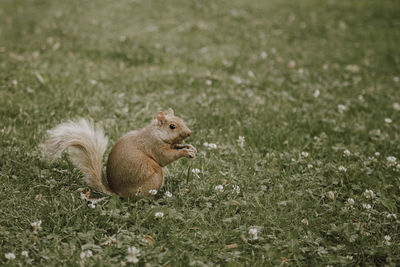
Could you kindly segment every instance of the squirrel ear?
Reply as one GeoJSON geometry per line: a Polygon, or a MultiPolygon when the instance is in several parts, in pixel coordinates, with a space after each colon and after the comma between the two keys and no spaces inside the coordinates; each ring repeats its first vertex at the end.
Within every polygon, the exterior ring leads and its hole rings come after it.
{"type": "Polygon", "coordinates": [[[174,112],[172,108],[170,108],[167,110],[167,114],[170,116],[174,116],[174,112]]]}
{"type": "Polygon", "coordinates": [[[159,125],[162,125],[166,120],[164,113],[161,111],[159,112],[158,112],[157,116],[157,120],[159,125]]]}

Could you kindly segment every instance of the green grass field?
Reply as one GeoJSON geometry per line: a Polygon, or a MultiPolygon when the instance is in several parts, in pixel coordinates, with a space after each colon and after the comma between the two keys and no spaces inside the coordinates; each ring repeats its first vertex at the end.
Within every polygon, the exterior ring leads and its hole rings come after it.
{"type": "MultiPolygon", "coordinates": [[[[73,266],[124,266],[137,258],[142,266],[400,266],[400,2],[396,0],[346,0],[197,1],[123,0],[117,1],[1,0],[0,9],[0,265],[73,266]],[[103,126],[111,145],[124,133],[145,126],[160,111],[170,107],[185,120],[194,133],[189,140],[200,152],[195,160],[182,159],[166,167],[166,183],[156,196],[133,203],[111,196],[92,206],[80,197],[90,189],[82,180],[82,175],[66,157],[51,164],[44,161],[38,149],[48,130],[60,122],[79,117],[91,118],[103,126]],[[215,149],[203,143],[217,144],[215,149]],[[161,211],[164,217],[154,216],[161,211]]],[[[105,195],[91,191],[91,197],[101,198],[105,195]]]]}

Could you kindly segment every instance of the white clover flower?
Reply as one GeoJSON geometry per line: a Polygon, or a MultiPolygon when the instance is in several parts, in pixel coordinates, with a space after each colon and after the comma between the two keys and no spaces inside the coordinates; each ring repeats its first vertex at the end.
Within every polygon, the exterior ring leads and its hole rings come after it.
{"type": "Polygon", "coordinates": [[[301,156],[304,157],[308,157],[309,155],[309,153],[307,152],[301,152],[301,156]]]}
{"type": "Polygon", "coordinates": [[[83,251],[80,253],[80,257],[82,260],[86,258],[89,258],[93,256],[93,254],[91,250],[86,250],[88,251],[83,251]]]}
{"type": "Polygon", "coordinates": [[[349,150],[347,149],[343,151],[344,156],[350,156],[351,154],[349,150]]]}
{"type": "Polygon", "coordinates": [[[312,170],[313,166],[312,164],[308,164],[307,166],[310,170],[311,168],[312,170]]]}
{"type": "Polygon", "coordinates": [[[243,148],[244,146],[245,141],[245,137],[243,136],[239,136],[237,140],[238,145],[243,148]]]}
{"type": "Polygon", "coordinates": [[[25,257],[29,257],[29,255],[28,251],[23,251],[22,250],[21,255],[25,257]]]}
{"type": "Polygon", "coordinates": [[[316,89],[313,94],[314,97],[316,98],[320,95],[320,91],[317,89],[316,89]]]}
{"type": "Polygon", "coordinates": [[[304,226],[308,226],[309,224],[308,220],[305,218],[304,217],[301,221],[301,222],[304,226]]]}
{"type": "Polygon", "coordinates": [[[388,219],[393,218],[393,219],[397,219],[397,215],[395,214],[388,214],[387,217],[388,219]]]}
{"type": "Polygon", "coordinates": [[[40,220],[36,222],[32,222],[31,225],[34,231],[36,232],[41,230],[43,228],[41,227],[42,221],[40,220]]]}
{"type": "Polygon", "coordinates": [[[392,123],[392,119],[388,118],[386,118],[384,119],[385,123],[389,124],[392,123]]]}
{"type": "Polygon", "coordinates": [[[206,85],[211,86],[212,85],[212,81],[210,80],[206,80],[205,84],[206,82],[206,85]]]}
{"type": "Polygon", "coordinates": [[[140,256],[140,250],[133,246],[128,248],[128,255],[126,257],[127,261],[132,263],[136,263],[140,260],[136,257],[140,256]]]}
{"type": "Polygon", "coordinates": [[[250,70],[248,71],[248,75],[250,78],[254,78],[255,76],[254,72],[250,70]]]}
{"type": "Polygon", "coordinates": [[[390,157],[387,157],[387,161],[390,163],[396,163],[396,159],[397,161],[396,157],[392,156],[388,156],[390,157]]]}
{"type": "Polygon", "coordinates": [[[234,191],[237,195],[238,194],[240,193],[240,187],[238,185],[234,185],[232,186],[233,188],[233,193],[234,191]]]}
{"type": "Polygon", "coordinates": [[[166,197],[171,198],[172,197],[172,193],[168,191],[166,191],[165,194],[166,197]]]}
{"type": "Polygon", "coordinates": [[[267,54],[266,52],[262,51],[260,55],[260,56],[262,59],[266,59],[268,55],[267,54]]]}
{"type": "Polygon", "coordinates": [[[12,80],[12,83],[15,87],[18,83],[18,81],[16,80],[12,80]]]}
{"type": "Polygon", "coordinates": [[[342,113],[347,110],[347,107],[345,105],[339,104],[338,107],[338,112],[341,113],[342,113]]]}
{"type": "Polygon", "coordinates": [[[360,68],[359,67],[358,65],[348,65],[344,68],[348,71],[353,72],[358,72],[360,68]]]}
{"type": "Polygon", "coordinates": [[[374,155],[378,157],[379,155],[380,157],[380,152],[375,152],[374,155]]]}
{"type": "Polygon", "coordinates": [[[97,206],[93,203],[91,203],[87,205],[93,209],[97,206]]]}
{"type": "Polygon", "coordinates": [[[374,198],[375,195],[373,191],[368,189],[366,189],[364,193],[364,196],[367,198],[374,198]]]}
{"type": "Polygon", "coordinates": [[[249,229],[249,234],[252,235],[253,240],[257,240],[258,238],[258,233],[259,233],[257,228],[253,227],[249,229]]]}
{"type": "Polygon", "coordinates": [[[384,238],[386,241],[390,241],[391,239],[392,238],[388,235],[385,235],[384,238]]]}
{"type": "Polygon", "coordinates": [[[347,170],[344,166],[340,166],[339,165],[338,170],[342,172],[346,172],[347,170]]]}
{"type": "Polygon", "coordinates": [[[194,168],[193,170],[192,168],[192,173],[196,174],[200,173],[200,169],[196,168],[194,168]]]}
{"type": "Polygon", "coordinates": [[[212,143],[204,142],[203,145],[207,147],[211,150],[212,149],[216,149],[217,147],[218,146],[214,143],[212,143]]]}
{"type": "Polygon", "coordinates": [[[155,195],[157,194],[157,190],[153,189],[150,189],[148,192],[150,193],[148,194],[155,195]]]}
{"type": "Polygon", "coordinates": [[[392,108],[393,106],[393,109],[397,110],[395,111],[400,111],[400,104],[398,103],[393,103],[392,108]]]}
{"type": "Polygon", "coordinates": [[[97,81],[95,80],[90,80],[90,82],[92,85],[96,85],[97,83],[97,81]]]}
{"type": "Polygon", "coordinates": [[[157,218],[162,218],[164,215],[164,213],[162,212],[157,212],[153,215],[157,218]]]}
{"type": "Polygon", "coordinates": [[[396,76],[394,78],[393,76],[393,81],[397,83],[398,82],[400,81],[400,78],[396,76]]]}
{"type": "Polygon", "coordinates": [[[14,260],[16,257],[14,253],[6,253],[5,256],[6,259],[10,260],[14,260]]]}
{"type": "Polygon", "coordinates": [[[371,205],[369,204],[362,204],[363,208],[367,209],[371,209],[371,205]]]}
{"type": "Polygon", "coordinates": [[[352,198],[348,198],[347,202],[351,205],[354,205],[355,203],[354,199],[352,198]]]}
{"type": "Polygon", "coordinates": [[[224,185],[219,185],[215,186],[215,191],[222,192],[223,192],[224,187],[222,186],[224,185]]]}

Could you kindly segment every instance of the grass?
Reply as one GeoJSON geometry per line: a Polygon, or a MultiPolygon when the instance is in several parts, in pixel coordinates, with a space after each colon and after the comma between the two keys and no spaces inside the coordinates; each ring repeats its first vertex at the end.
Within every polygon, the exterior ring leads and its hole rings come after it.
{"type": "MultiPolygon", "coordinates": [[[[239,1],[156,1],[116,1],[2,0],[0,7],[0,265],[68,266],[85,265],[107,266],[127,264],[128,247],[140,249],[139,264],[179,266],[268,266],[272,265],[329,266],[400,265],[400,164],[400,106],[400,53],[398,47],[400,39],[400,3],[394,0],[378,1],[305,0],[239,1]],[[66,157],[52,164],[43,161],[37,147],[45,137],[46,130],[69,118],[90,117],[103,126],[112,144],[127,131],[145,126],[159,111],[173,107],[176,114],[184,118],[194,133],[189,141],[199,149],[198,158],[193,161],[183,159],[167,167],[165,185],[155,197],[132,203],[110,196],[92,208],[79,196],[90,189],[82,182],[82,176],[66,157]],[[30,224],[40,220],[43,224],[36,231],[30,224]],[[217,144],[217,150],[203,146],[204,142],[217,144]],[[15,253],[16,259],[6,259],[6,253],[15,253]],[[164,212],[164,217],[156,219],[155,212],[164,212]],[[245,136],[244,145],[240,147],[239,136],[245,136]],[[222,193],[214,188],[223,184],[222,193]],[[166,191],[173,193],[171,198],[165,196],[166,191]]],[[[101,194],[92,192],[92,197],[101,198],[101,194]]]]}

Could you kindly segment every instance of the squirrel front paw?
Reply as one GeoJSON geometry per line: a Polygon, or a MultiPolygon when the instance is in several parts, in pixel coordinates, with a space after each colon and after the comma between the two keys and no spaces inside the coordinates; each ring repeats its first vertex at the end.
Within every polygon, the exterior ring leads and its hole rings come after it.
{"type": "Polygon", "coordinates": [[[183,152],[185,157],[191,158],[195,158],[197,151],[197,149],[193,146],[189,144],[185,144],[184,148],[182,149],[182,153],[183,152]]]}

